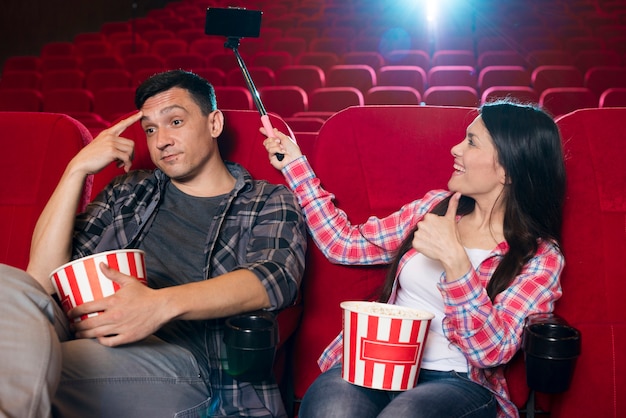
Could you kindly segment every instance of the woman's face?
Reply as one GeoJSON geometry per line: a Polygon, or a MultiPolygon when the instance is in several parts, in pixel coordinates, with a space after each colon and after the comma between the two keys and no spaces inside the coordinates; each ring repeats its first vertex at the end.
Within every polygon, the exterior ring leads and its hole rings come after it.
{"type": "Polygon", "coordinates": [[[477,202],[486,201],[494,202],[501,193],[506,181],[506,174],[504,168],[499,164],[497,152],[491,136],[483,122],[480,115],[467,127],[465,140],[451,148],[451,152],[454,157],[454,171],[448,183],[449,190],[461,193],[466,196],[474,198],[477,202]]]}

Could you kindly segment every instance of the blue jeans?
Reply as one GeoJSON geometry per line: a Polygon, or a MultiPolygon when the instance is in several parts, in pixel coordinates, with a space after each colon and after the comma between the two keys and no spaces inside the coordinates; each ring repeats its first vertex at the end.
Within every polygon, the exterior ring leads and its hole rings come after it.
{"type": "Polygon", "coordinates": [[[91,339],[72,340],[67,319],[61,309],[36,281],[24,271],[0,264],[0,387],[0,417],[46,418],[51,416],[76,417],[191,417],[208,416],[213,406],[210,394],[193,355],[182,347],[166,343],[153,336],[136,343],[118,347],[106,347],[91,339]]]}
{"type": "Polygon", "coordinates": [[[466,375],[455,372],[444,372],[421,370],[417,386],[411,390],[400,392],[370,389],[348,383],[341,376],[341,366],[337,365],[318,377],[305,394],[299,412],[299,418],[311,418],[382,417],[397,418],[406,417],[421,418],[430,417],[434,418],[473,417],[481,418],[496,417],[497,409],[497,402],[494,394],[480,385],[469,380],[466,375]]]}

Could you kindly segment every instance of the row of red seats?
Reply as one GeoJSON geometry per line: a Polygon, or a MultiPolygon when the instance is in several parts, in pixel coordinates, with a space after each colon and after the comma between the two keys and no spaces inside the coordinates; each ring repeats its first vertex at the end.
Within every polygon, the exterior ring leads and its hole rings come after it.
{"type": "MultiPolygon", "coordinates": [[[[588,96],[577,103],[608,105],[611,100],[599,99],[606,88],[623,86],[623,70],[620,55],[613,51],[583,51],[575,57],[564,51],[538,51],[526,57],[513,50],[484,51],[477,59],[472,51],[435,51],[431,56],[423,50],[392,50],[385,54],[374,51],[347,52],[341,56],[332,52],[298,53],[312,44],[334,48],[349,38],[300,38],[279,37],[280,33],[297,30],[329,34],[354,28],[331,26],[337,23],[339,7],[323,6],[318,2],[301,2],[298,7],[318,8],[318,19],[334,14],[324,27],[265,28],[260,39],[245,39],[240,48],[249,55],[254,80],[261,87],[296,85],[302,87],[308,96],[315,87],[356,87],[363,96],[355,104],[388,103],[398,99],[398,104],[426,103],[437,104],[475,105],[497,94],[512,94],[527,100],[538,100],[545,89],[556,87],[589,88],[595,97],[580,90],[575,94],[588,96]],[[530,72],[530,62],[542,63],[541,59],[554,63],[611,64],[614,68],[595,69],[588,82],[581,74],[569,76],[558,75],[556,70],[573,72],[571,68],[542,68],[542,72],[530,72]],[[307,81],[293,79],[288,83],[280,81],[282,70],[294,63],[319,66],[323,73],[311,68],[305,70],[322,81],[307,81]],[[518,63],[519,67],[495,68],[479,72],[474,65],[463,68],[443,67],[437,64],[461,63],[483,65],[503,62],[518,63]],[[390,64],[414,64],[416,68],[389,67],[390,64]],[[269,51],[269,45],[286,50],[269,51]],[[403,88],[388,89],[389,85],[403,88]]],[[[208,55],[223,47],[223,40],[205,36],[200,28],[185,28],[178,31],[203,37],[190,42],[180,38],[167,26],[168,22],[203,16],[208,3],[204,2],[185,1],[171,3],[170,7],[153,11],[149,16],[125,22],[111,22],[102,26],[101,32],[76,35],[75,43],[50,43],[42,49],[41,57],[36,57],[35,68],[45,68],[45,64],[68,62],[74,59],[75,71],[43,71],[39,80],[36,72],[18,75],[7,71],[7,64],[0,85],[15,87],[25,78],[44,93],[51,88],[85,88],[92,92],[68,92],[42,95],[40,109],[61,109],[69,104],[73,113],[90,106],[92,110],[103,109],[97,90],[107,87],[132,87],[149,75],[161,69],[182,67],[199,72],[216,85],[241,86],[244,81],[231,51],[208,55]],[[202,45],[197,51],[206,53],[188,54],[192,45],[202,45]],[[144,40],[150,35],[154,36],[152,44],[144,40]],[[66,104],[58,98],[66,98],[66,104]]],[[[236,89],[229,89],[222,101],[246,108],[253,103],[236,89]]],[[[125,106],[117,111],[98,110],[109,120],[127,110],[125,106]]],[[[479,39],[478,46],[498,47],[490,37],[479,39]]],[[[357,39],[373,48],[377,37],[357,39]]],[[[276,7],[259,1],[259,6],[267,7],[269,16],[276,12],[276,7]]],[[[287,109],[308,109],[307,99],[303,105],[287,109]]],[[[18,64],[17,59],[8,61],[8,68],[18,64]]],[[[125,98],[118,103],[132,103],[125,98]]],[[[573,94],[572,90],[560,93],[573,94]]]]}

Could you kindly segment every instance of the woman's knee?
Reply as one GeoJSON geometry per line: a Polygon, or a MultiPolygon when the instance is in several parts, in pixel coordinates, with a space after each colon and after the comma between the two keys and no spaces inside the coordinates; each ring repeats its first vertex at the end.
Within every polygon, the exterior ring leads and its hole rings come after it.
{"type": "Polygon", "coordinates": [[[341,377],[341,367],[335,367],[319,376],[305,393],[299,413],[300,418],[318,417],[322,418],[354,416],[363,417],[375,417],[389,401],[388,395],[384,392],[365,388],[348,383],[341,377]]]}

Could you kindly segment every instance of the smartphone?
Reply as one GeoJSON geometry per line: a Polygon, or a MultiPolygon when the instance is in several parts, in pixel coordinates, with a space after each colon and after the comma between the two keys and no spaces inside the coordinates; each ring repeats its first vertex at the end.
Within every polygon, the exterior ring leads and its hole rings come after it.
{"type": "Polygon", "coordinates": [[[231,7],[227,8],[218,8],[211,7],[207,8],[205,24],[205,34],[210,35],[219,35],[227,37],[240,38],[246,38],[250,37],[254,38],[259,37],[261,25],[262,11],[231,7]]]}

